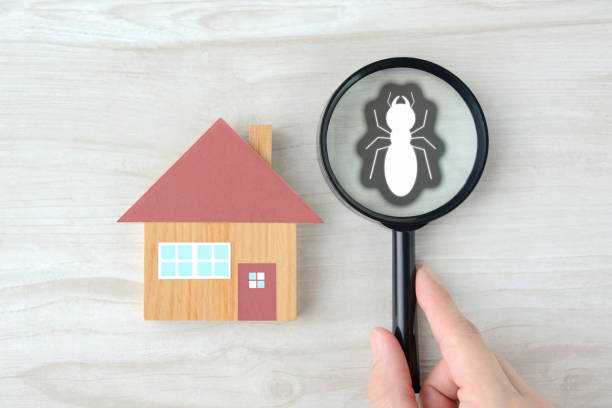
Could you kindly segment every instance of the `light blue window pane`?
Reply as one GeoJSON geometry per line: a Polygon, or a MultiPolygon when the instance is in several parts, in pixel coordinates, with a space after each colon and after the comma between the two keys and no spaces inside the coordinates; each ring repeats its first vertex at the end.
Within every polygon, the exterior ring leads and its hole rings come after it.
{"type": "Polygon", "coordinates": [[[178,272],[180,276],[191,276],[192,274],[192,264],[191,262],[187,262],[185,263],[179,263],[178,266],[178,272]]]}
{"type": "Polygon", "coordinates": [[[248,275],[248,279],[251,280],[256,280],[256,272],[249,272],[248,275]]]}
{"type": "Polygon", "coordinates": [[[175,259],[176,254],[175,251],[175,245],[173,244],[160,244],[160,248],[161,256],[162,259],[170,260],[175,259]]]}
{"type": "Polygon", "coordinates": [[[175,276],[175,264],[172,262],[162,262],[160,267],[161,271],[161,276],[164,277],[168,277],[175,276]]]}
{"type": "Polygon", "coordinates": [[[197,268],[197,274],[201,276],[211,276],[212,274],[212,266],[211,262],[199,262],[197,268]]]}
{"type": "Polygon", "coordinates": [[[257,281],[257,288],[265,288],[265,281],[259,280],[261,281],[257,281]]]}
{"type": "Polygon", "coordinates": [[[191,244],[178,244],[178,258],[183,260],[187,260],[192,259],[192,248],[191,244]]]}
{"type": "Polygon", "coordinates": [[[212,246],[209,244],[200,244],[197,249],[198,257],[198,259],[207,259],[205,260],[211,259],[212,255],[212,246]]]}
{"type": "Polygon", "coordinates": [[[215,245],[214,248],[214,255],[216,260],[228,260],[229,254],[229,245],[227,244],[222,244],[220,245],[215,245]]]}
{"type": "Polygon", "coordinates": [[[216,262],[215,265],[215,273],[214,271],[215,276],[222,277],[229,277],[230,275],[229,266],[228,262],[216,262]]]}

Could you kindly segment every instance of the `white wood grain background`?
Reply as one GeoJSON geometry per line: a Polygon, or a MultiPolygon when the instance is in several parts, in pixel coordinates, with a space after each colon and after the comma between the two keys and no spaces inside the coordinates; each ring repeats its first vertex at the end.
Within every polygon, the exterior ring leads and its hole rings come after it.
{"type": "MultiPolygon", "coordinates": [[[[489,121],[491,141],[490,159],[482,182],[463,206],[418,233],[417,253],[439,273],[462,309],[480,327],[491,346],[507,357],[531,384],[559,406],[612,407],[612,115],[612,3],[608,1],[357,1],[331,2],[63,1],[3,1],[0,5],[0,407],[364,407],[370,361],[368,333],[374,325],[390,325],[390,232],[344,209],[327,187],[317,165],[315,132],[323,105],[337,84],[361,65],[388,56],[415,56],[435,61],[460,75],[479,97],[489,121]],[[287,325],[142,321],[142,225],[116,225],[119,215],[218,117],[223,117],[244,135],[249,122],[273,123],[275,131],[274,166],[327,222],[323,225],[299,228],[300,319],[287,325]]],[[[425,323],[421,318],[421,356],[426,373],[440,356],[425,323]]]]}

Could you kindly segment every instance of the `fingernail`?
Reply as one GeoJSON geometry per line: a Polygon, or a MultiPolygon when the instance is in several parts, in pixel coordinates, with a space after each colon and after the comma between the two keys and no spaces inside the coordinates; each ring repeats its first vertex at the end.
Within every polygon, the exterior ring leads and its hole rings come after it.
{"type": "Polygon", "coordinates": [[[372,330],[372,332],[370,337],[371,347],[372,352],[374,360],[378,360],[381,354],[383,347],[383,339],[384,333],[382,328],[378,327],[372,330]]]}
{"type": "Polygon", "coordinates": [[[435,282],[441,285],[441,281],[438,275],[432,271],[430,267],[427,264],[421,263],[418,267],[419,270],[426,275],[428,275],[435,282]]]}
{"type": "Polygon", "coordinates": [[[435,273],[429,269],[427,271],[434,281],[439,284],[442,285],[442,283],[440,277],[435,273]]]}

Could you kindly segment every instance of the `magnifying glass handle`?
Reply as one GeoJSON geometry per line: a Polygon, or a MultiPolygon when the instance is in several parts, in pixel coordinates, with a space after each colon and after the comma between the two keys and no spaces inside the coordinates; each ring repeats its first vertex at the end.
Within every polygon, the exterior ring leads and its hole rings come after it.
{"type": "Polygon", "coordinates": [[[415,279],[416,275],[415,256],[415,231],[399,231],[393,230],[393,332],[403,348],[411,374],[412,386],[415,393],[420,392],[420,374],[418,357],[416,307],[415,279]]]}

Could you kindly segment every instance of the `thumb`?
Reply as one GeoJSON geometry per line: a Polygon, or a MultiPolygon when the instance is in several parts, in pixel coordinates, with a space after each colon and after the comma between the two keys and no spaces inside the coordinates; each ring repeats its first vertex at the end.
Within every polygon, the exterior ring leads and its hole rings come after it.
{"type": "Polygon", "coordinates": [[[411,384],[410,374],[406,359],[400,345],[394,335],[386,329],[380,328],[375,328],[372,332],[370,337],[373,356],[373,364],[368,392],[368,396],[372,407],[379,408],[416,408],[418,407],[411,384]]]}

